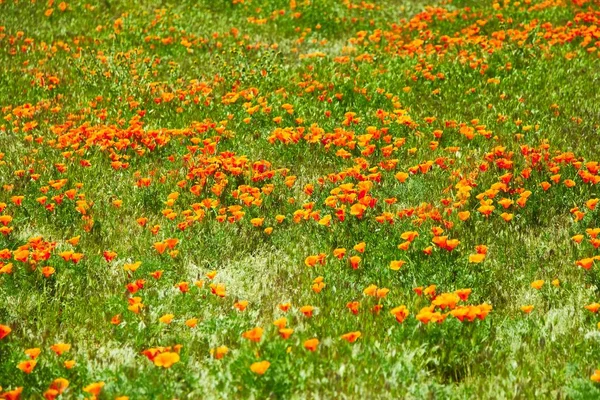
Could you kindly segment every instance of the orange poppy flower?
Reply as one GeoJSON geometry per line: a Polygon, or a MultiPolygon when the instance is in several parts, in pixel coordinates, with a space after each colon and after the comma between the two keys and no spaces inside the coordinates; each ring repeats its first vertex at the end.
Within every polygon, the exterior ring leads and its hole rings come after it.
{"type": "Polygon", "coordinates": [[[470,216],[470,212],[468,211],[462,211],[457,214],[459,219],[462,221],[464,221],[468,220],[470,216]]]}
{"type": "Polygon", "coordinates": [[[323,281],[324,278],[321,275],[313,280],[313,284],[311,287],[312,290],[316,293],[320,293],[326,286],[326,285],[323,281]]]}
{"type": "Polygon", "coordinates": [[[170,324],[172,321],[174,317],[174,315],[172,314],[166,314],[162,316],[159,319],[160,322],[166,324],[170,324]]]}
{"type": "Polygon", "coordinates": [[[365,242],[361,242],[353,247],[354,250],[360,253],[364,253],[364,252],[366,248],[366,244],[365,242]]]}
{"type": "Polygon", "coordinates": [[[350,214],[357,217],[359,219],[363,217],[363,215],[367,208],[366,206],[360,203],[356,203],[351,206],[350,210],[350,214]]]}
{"type": "Polygon", "coordinates": [[[350,343],[354,343],[357,339],[361,337],[361,335],[362,335],[360,331],[353,331],[355,332],[350,332],[342,335],[341,338],[341,339],[345,340],[350,343]]]}
{"type": "Polygon", "coordinates": [[[41,353],[41,349],[39,348],[29,348],[31,349],[26,349],[24,352],[28,357],[32,359],[36,359],[41,353]]]}
{"type": "Polygon", "coordinates": [[[167,244],[163,242],[155,242],[153,246],[156,251],[160,254],[163,254],[165,251],[167,247],[167,244]]]}
{"type": "Polygon", "coordinates": [[[21,206],[22,204],[23,199],[24,201],[24,196],[12,196],[10,200],[11,200],[12,203],[18,206],[21,206]]]}
{"type": "Polygon", "coordinates": [[[226,290],[225,285],[221,283],[217,284],[212,283],[209,287],[210,287],[211,291],[211,293],[219,297],[225,297],[226,295],[226,290]]]}
{"type": "Polygon", "coordinates": [[[151,276],[155,279],[158,280],[162,276],[163,272],[162,270],[157,270],[159,271],[155,271],[149,274],[151,276]]]}
{"type": "Polygon", "coordinates": [[[98,382],[88,385],[82,389],[84,390],[83,391],[88,393],[94,396],[98,396],[105,384],[104,382],[98,382]]]}
{"type": "Polygon", "coordinates": [[[289,328],[282,328],[278,331],[281,337],[286,340],[291,336],[294,331],[293,329],[289,328]]]}
{"type": "Polygon", "coordinates": [[[252,329],[243,333],[242,337],[254,342],[258,342],[262,339],[263,329],[259,327],[256,327],[252,329]]]}
{"type": "MultiPolygon", "coordinates": [[[[432,233],[434,236],[438,236],[442,235],[444,231],[441,227],[437,226],[433,226],[435,227],[432,227],[432,233]]],[[[447,238],[446,236],[445,238],[447,238]]]]}
{"type": "Polygon", "coordinates": [[[57,390],[49,388],[43,394],[43,395],[46,400],[54,400],[59,396],[59,392],[57,390]]]}
{"type": "Polygon", "coordinates": [[[506,222],[508,222],[512,220],[514,215],[509,213],[503,213],[499,216],[506,222]]]}
{"type": "Polygon", "coordinates": [[[33,370],[35,367],[37,363],[37,361],[33,359],[34,360],[29,360],[21,362],[17,365],[18,370],[19,369],[26,374],[30,374],[33,370]]]}
{"type": "Polygon", "coordinates": [[[13,265],[12,263],[4,264],[0,262],[0,274],[11,274],[13,271],[13,265]]]}
{"type": "Polygon", "coordinates": [[[425,295],[430,297],[433,298],[436,296],[436,290],[437,286],[435,285],[431,285],[421,291],[425,294],[425,295]]]}
{"type": "Polygon", "coordinates": [[[190,328],[193,328],[197,326],[198,320],[197,318],[191,318],[185,321],[185,325],[190,328]]]}
{"type": "Polygon", "coordinates": [[[265,361],[256,362],[251,365],[250,368],[251,371],[259,375],[263,375],[268,369],[271,365],[269,361],[263,360],[265,361]]]}
{"type": "Polygon", "coordinates": [[[144,304],[140,301],[138,302],[133,302],[128,306],[128,310],[136,314],[139,314],[142,310],[144,308],[144,304]]]}
{"type": "Polygon", "coordinates": [[[211,350],[211,354],[213,355],[216,360],[221,359],[229,352],[229,348],[228,347],[223,345],[211,350]]]}
{"type": "Polygon", "coordinates": [[[399,172],[395,174],[395,178],[401,183],[405,183],[407,179],[409,176],[409,174],[404,172],[399,172]]]}
{"type": "Polygon", "coordinates": [[[438,296],[432,301],[432,305],[438,306],[443,310],[447,308],[454,309],[459,301],[460,300],[459,296],[455,293],[443,293],[438,296]]]}
{"type": "Polygon", "coordinates": [[[84,254],[80,253],[73,253],[71,256],[71,261],[76,264],[84,257],[84,254]]]}
{"type": "Polygon", "coordinates": [[[533,288],[538,290],[541,289],[545,282],[544,280],[535,280],[537,281],[533,281],[530,286],[533,288]]]}
{"type": "Polygon", "coordinates": [[[428,306],[430,307],[425,307],[420,310],[420,312],[414,317],[423,324],[427,324],[433,320],[434,320],[438,319],[439,313],[434,313],[433,310],[434,306],[428,306]]]}
{"type": "Polygon", "coordinates": [[[50,385],[50,389],[56,390],[58,394],[62,394],[69,386],[69,384],[70,384],[68,380],[63,378],[56,378],[50,385]]]}
{"type": "Polygon", "coordinates": [[[407,251],[410,247],[411,243],[410,241],[405,241],[397,246],[399,250],[407,251]]]}
{"type": "Polygon", "coordinates": [[[107,262],[109,262],[116,258],[117,254],[116,252],[110,251],[104,251],[103,254],[103,256],[107,262]]]}
{"type": "Polygon", "coordinates": [[[265,218],[254,218],[250,220],[251,224],[255,227],[259,227],[263,225],[264,219],[265,218]]]}
{"type": "Polygon", "coordinates": [[[139,217],[141,218],[137,218],[136,221],[139,225],[143,227],[147,224],[148,220],[148,218],[144,217],[139,217]]]}
{"type": "Polygon", "coordinates": [[[480,263],[485,259],[486,255],[484,254],[473,254],[469,255],[469,262],[472,263],[480,263]]]}
{"type": "Polygon", "coordinates": [[[395,271],[398,271],[405,263],[405,261],[401,260],[393,260],[392,262],[391,260],[390,266],[389,268],[395,271]]]}
{"type": "Polygon", "coordinates": [[[455,291],[456,295],[458,295],[461,301],[467,301],[469,296],[472,292],[472,289],[460,289],[455,291]]]}
{"type": "Polygon", "coordinates": [[[411,242],[417,237],[419,236],[418,232],[414,231],[406,231],[408,232],[403,232],[400,236],[403,240],[411,242]]]}
{"type": "Polygon", "coordinates": [[[584,235],[580,234],[576,235],[575,235],[571,238],[575,243],[580,244],[584,238],[584,235]]]}
{"type": "Polygon", "coordinates": [[[169,368],[176,363],[180,361],[180,357],[178,353],[174,352],[163,352],[156,356],[153,361],[156,366],[165,368],[169,368]]]}
{"type": "Polygon", "coordinates": [[[593,313],[597,313],[600,308],[600,304],[598,303],[591,303],[593,304],[586,305],[585,308],[591,312],[593,313]]]}
{"type": "Polygon", "coordinates": [[[495,207],[492,205],[481,205],[477,210],[482,214],[487,217],[495,210],[495,207]]]}
{"type": "Polygon", "coordinates": [[[0,324],[0,340],[4,339],[6,337],[10,334],[12,330],[9,326],[3,325],[0,324]]]}
{"type": "Polygon", "coordinates": [[[138,261],[134,263],[126,263],[122,266],[125,271],[129,271],[134,272],[141,266],[141,262],[139,261],[138,261]]]}
{"type": "Polygon", "coordinates": [[[344,248],[335,248],[333,252],[334,257],[339,258],[337,259],[341,259],[345,256],[346,252],[346,249],[344,248]]]}
{"type": "Polygon", "coordinates": [[[379,315],[380,311],[382,310],[383,306],[382,304],[375,304],[372,308],[371,310],[373,314],[379,315]]]}
{"type": "Polygon", "coordinates": [[[244,311],[247,307],[249,303],[247,300],[241,300],[243,301],[236,302],[234,305],[234,307],[240,311],[244,311]]]}
{"type": "Polygon", "coordinates": [[[451,251],[455,249],[460,243],[460,241],[456,239],[446,240],[446,245],[445,249],[449,251],[451,251]]]}
{"type": "Polygon", "coordinates": [[[18,388],[2,393],[3,398],[6,400],[20,400],[23,387],[16,387],[18,388]]]}
{"type": "Polygon", "coordinates": [[[313,338],[305,341],[303,345],[305,349],[312,352],[316,351],[317,348],[319,344],[319,340],[317,338],[313,338]]]}
{"type": "Polygon", "coordinates": [[[282,329],[286,327],[287,323],[287,319],[285,317],[281,317],[273,322],[273,326],[274,324],[278,329],[282,329]]]}
{"type": "Polygon", "coordinates": [[[595,209],[597,205],[600,200],[600,199],[594,198],[595,199],[591,199],[587,200],[585,204],[588,209],[593,210],[595,209]]]}
{"type": "Polygon", "coordinates": [[[55,273],[55,269],[52,267],[48,266],[41,268],[41,271],[44,277],[48,278],[55,273]]]}
{"type": "Polygon", "coordinates": [[[320,265],[325,265],[325,254],[322,253],[318,255],[313,255],[306,257],[305,261],[305,265],[308,267],[313,267],[318,263],[322,264],[320,265]]]}
{"type": "Polygon", "coordinates": [[[359,264],[361,261],[361,257],[357,256],[353,256],[351,257],[350,258],[350,264],[352,268],[353,269],[355,270],[359,268],[359,264]]]}
{"type": "Polygon", "coordinates": [[[77,246],[80,240],[81,236],[76,236],[67,240],[67,243],[71,244],[73,246],[77,246]]]}
{"type": "Polygon", "coordinates": [[[372,284],[371,284],[363,290],[363,294],[367,296],[375,296],[376,294],[378,289],[376,285],[372,284]]]}
{"type": "Polygon", "coordinates": [[[433,245],[434,244],[441,248],[446,248],[446,245],[448,238],[447,236],[439,236],[437,235],[432,238],[433,245]]]}
{"type": "Polygon", "coordinates": [[[581,267],[587,270],[591,269],[592,265],[593,267],[594,259],[592,258],[585,258],[576,261],[576,265],[581,267]]]}
{"type": "Polygon", "coordinates": [[[59,356],[63,354],[64,352],[68,352],[71,348],[71,345],[69,344],[62,343],[58,343],[56,344],[55,344],[50,347],[52,351],[53,351],[59,356]]]}
{"type": "Polygon", "coordinates": [[[300,308],[299,311],[307,317],[312,317],[314,309],[314,307],[310,305],[305,305],[300,308]]]}
{"type": "Polygon", "coordinates": [[[595,228],[593,229],[589,228],[585,231],[591,238],[596,239],[600,233],[600,228],[595,228]]]}
{"type": "Polygon", "coordinates": [[[402,305],[391,309],[390,314],[394,316],[399,323],[402,323],[408,317],[409,313],[409,312],[406,306],[402,305]]]}
{"type": "Polygon", "coordinates": [[[357,315],[359,311],[360,302],[354,301],[352,302],[347,303],[346,307],[355,315],[357,315]]]}
{"type": "Polygon", "coordinates": [[[509,208],[510,206],[514,204],[514,201],[510,199],[506,198],[504,198],[500,200],[499,199],[498,204],[499,204],[505,209],[509,208]]]}
{"type": "Polygon", "coordinates": [[[212,280],[216,277],[217,273],[217,272],[218,271],[215,270],[211,271],[205,274],[205,275],[208,279],[212,280]]]}

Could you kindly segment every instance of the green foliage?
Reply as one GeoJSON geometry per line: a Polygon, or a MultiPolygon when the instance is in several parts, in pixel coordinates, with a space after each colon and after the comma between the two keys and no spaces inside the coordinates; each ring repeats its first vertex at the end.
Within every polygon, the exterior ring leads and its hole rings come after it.
{"type": "Polygon", "coordinates": [[[12,329],[0,342],[0,399],[11,399],[10,391],[22,387],[22,398],[53,398],[48,389],[58,377],[70,381],[63,398],[95,397],[88,384],[105,382],[98,398],[449,398],[598,398],[600,329],[594,303],[599,302],[598,241],[598,172],[600,101],[600,10],[598,1],[436,1],[260,0],[31,2],[0,0],[0,329],[12,329]],[[30,358],[25,349],[42,349],[30,374],[16,368],[30,358]],[[154,358],[159,353],[178,353],[179,360],[165,369],[154,358]],[[273,322],[283,317],[293,333],[285,340],[273,322]],[[265,329],[257,343],[241,336],[255,326],[265,329]],[[250,365],[266,359],[271,364],[264,374],[253,372],[250,365]],[[72,347],[59,356],[50,347],[59,342],[72,347]],[[401,304],[410,312],[404,319],[390,313],[401,304]],[[460,289],[472,289],[470,295],[450,305],[460,289]],[[355,343],[341,338],[352,331],[361,333],[355,343]],[[476,314],[462,320],[456,315],[465,308],[476,314]],[[315,352],[305,348],[312,337],[319,340],[315,352]],[[302,306],[314,306],[312,317],[304,314],[302,306]],[[216,352],[221,345],[229,350],[221,359],[216,352]],[[170,323],[158,320],[173,313],[170,323]]]}

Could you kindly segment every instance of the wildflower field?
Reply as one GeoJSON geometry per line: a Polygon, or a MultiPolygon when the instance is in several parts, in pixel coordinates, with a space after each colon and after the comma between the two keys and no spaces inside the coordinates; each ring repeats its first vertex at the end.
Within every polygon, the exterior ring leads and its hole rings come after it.
{"type": "Polygon", "coordinates": [[[0,0],[0,399],[419,399],[600,399],[600,0],[179,0],[175,1],[91,0],[0,0]]]}

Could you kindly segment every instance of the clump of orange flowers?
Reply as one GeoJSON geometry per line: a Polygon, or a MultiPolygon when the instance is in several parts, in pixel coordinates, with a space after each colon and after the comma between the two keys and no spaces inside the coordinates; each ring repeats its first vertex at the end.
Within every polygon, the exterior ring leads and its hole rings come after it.
{"type": "Polygon", "coordinates": [[[143,351],[142,354],[145,356],[157,366],[164,368],[169,368],[180,361],[180,357],[179,353],[182,347],[181,345],[174,345],[176,346],[161,347],[151,348],[143,351]]]}

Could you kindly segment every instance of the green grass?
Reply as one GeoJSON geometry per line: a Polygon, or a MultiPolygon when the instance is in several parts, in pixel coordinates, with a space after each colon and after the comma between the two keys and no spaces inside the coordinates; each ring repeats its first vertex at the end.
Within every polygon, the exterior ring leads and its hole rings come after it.
{"type": "Polygon", "coordinates": [[[53,398],[52,382],[61,377],[70,382],[59,398],[359,398],[421,398],[440,399],[557,398],[592,399],[600,396],[599,321],[585,306],[599,301],[600,277],[597,264],[583,270],[576,261],[597,257],[598,210],[586,202],[600,197],[595,166],[600,149],[600,3],[596,1],[383,1],[370,3],[335,0],[157,2],[109,1],[56,3],[0,0],[0,217],[7,218],[0,239],[0,269],[12,263],[11,273],[0,273],[0,324],[12,330],[0,343],[0,399],[12,399],[11,391],[22,388],[21,398],[53,398]],[[433,308],[442,322],[425,321],[422,310],[461,288],[473,291],[457,308],[433,308]],[[168,368],[159,367],[142,352],[177,345],[178,361],[168,368]],[[448,312],[484,304],[493,306],[488,315],[462,322],[448,312]],[[42,350],[30,374],[16,367],[31,358],[23,351],[34,348],[42,350]],[[273,322],[283,316],[294,333],[283,340],[273,322]],[[435,244],[438,235],[461,241],[451,252],[435,244]],[[400,324],[389,311],[404,304],[410,315],[400,324]],[[256,344],[241,335],[256,326],[265,330],[256,344]],[[180,240],[161,255],[153,245],[172,237],[180,240]],[[489,248],[482,263],[469,262],[480,244],[489,248]],[[325,264],[307,268],[305,258],[325,253],[325,264]],[[363,294],[371,284],[390,291],[380,298],[363,294]],[[264,374],[254,373],[249,366],[265,359],[271,364],[264,374]],[[398,248],[408,231],[418,233],[406,251],[398,248]],[[413,289],[436,284],[437,299],[413,289]],[[72,345],[60,357],[50,349],[56,342],[72,345]],[[97,395],[82,390],[96,381],[106,384],[97,395]],[[225,297],[212,294],[210,283],[225,285],[225,297]],[[127,307],[138,296],[144,305],[138,314],[127,307]],[[479,210],[486,200],[496,208],[487,217],[479,210]],[[354,344],[340,338],[344,333],[361,332],[354,344]],[[314,353],[303,346],[312,337],[320,341],[314,353]],[[220,345],[230,349],[220,360],[212,352],[220,345]],[[70,250],[84,255],[77,264],[67,258],[70,250]],[[301,306],[314,306],[313,317],[303,316],[301,306]],[[389,267],[395,259],[406,262],[397,272],[389,267]],[[361,256],[358,269],[351,268],[349,257],[361,256]],[[341,260],[332,254],[337,247],[348,250],[341,260]],[[325,285],[319,293],[311,288],[319,277],[325,285]],[[399,171],[410,174],[404,184],[394,177],[399,171]],[[361,217],[352,214],[362,202],[367,205],[361,217]],[[360,303],[356,316],[346,306],[355,301],[360,303]],[[165,314],[175,315],[170,325],[158,320],[165,314]],[[125,271],[124,265],[142,262],[136,271],[125,271]],[[367,245],[363,254],[352,248],[363,241],[367,245]],[[178,289],[179,282],[189,282],[187,294],[178,289]],[[249,302],[245,311],[235,307],[242,299],[249,302]],[[282,303],[292,303],[288,313],[279,308],[282,303]],[[514,201],[504,210],[502,198],[514,201]],[[107,250],[118,255],[106,262],[107,250]],[[43,267],[56,270],[46,278],[43,267]],[[530,284],[544,279],[540,290],[530,284]],[[198,319],[192,329],[184,321],[198,319]],[[161,270],[160,280],[149,274],[161,270]],[[513,214],[507,223],[501,213],[513,214]],[[23,196],[21,206],[12,197],[23,196]]]}

